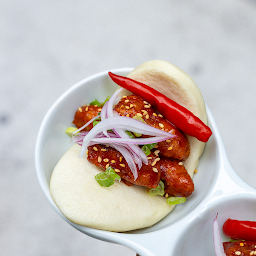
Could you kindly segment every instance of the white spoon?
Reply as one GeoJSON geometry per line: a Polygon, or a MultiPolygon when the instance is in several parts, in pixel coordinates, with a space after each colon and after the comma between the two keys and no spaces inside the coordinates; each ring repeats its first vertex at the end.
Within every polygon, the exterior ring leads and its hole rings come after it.
{"type": "MultiPolygon", "coordinates": [[[[251,220],[255,219],[256,205],[256,191],[251,187],[240,179],[231,166],[227,158],[223,143],[213,117],[209,109],[207,108],[209,126],[214,132],[206,146],[198,168],[198,172],[194,177],[195,191],[189,198],[185,204],[177,206],[170,214],[161,221],[153,226],[148,228],[122,233],[118,233],[98,230],[75,224],[69,221],[58,209],[51,197],[49,187],[51,174],[55,165],[61,157],[67,150],[71,146],[64,132],[66,128],[70,126],[75,112],[79,106],[92,101],[96,98],[101,101],[105,101],[105,97],[114,93],[116,86],[108,76],[107,71],[92,76],[74,85],[59,98],[50,109],[46,115],[43,121],[38,135],[35,152],[35,163],[38,180],[43,191],[48,200],[58,214],[75,228],[88,235],[101,240],[121,244],[131,248],[142,256],[165,256],[178,255],[182,256],[191,255],[214,255],[214,251],[212,239],[212,223],[217,213],[219,224],[222,225],[227,218],[246,219],[251,220]]],[[[126,75],[133,69],[129,68],[110,70],[114,73],[121,75],[126,75]]]]}

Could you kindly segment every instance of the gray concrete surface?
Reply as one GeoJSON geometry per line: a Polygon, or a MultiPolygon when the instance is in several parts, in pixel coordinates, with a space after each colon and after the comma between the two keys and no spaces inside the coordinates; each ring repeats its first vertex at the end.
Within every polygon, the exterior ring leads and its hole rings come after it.
{"type": "Polygon", "coordinates": [[[256,146],[255,119],[256,98],[256,1],[236,0],[195,1],[185,0],[164,0],[96,1],[88,0],[60,1],[10,0],[0,2],[0,132],[1,136],[0,153],[0,256],[51,256],[55,255],[68,256],[120,255],[133,256],[135,252],[122,246],[99,241],[82,234],[67,224],[55,213],[46,200],[37,182],[34,165],[34,151],[37,134],[42,120],[48,109],[59,96],[73,84],[93,73],[114,68],[136,66],[149,59],[163,59],[173,63],[191,75],[197,83],[218,124],[231,163],[239,175],[252,186],[256,188],[256,146]]]}

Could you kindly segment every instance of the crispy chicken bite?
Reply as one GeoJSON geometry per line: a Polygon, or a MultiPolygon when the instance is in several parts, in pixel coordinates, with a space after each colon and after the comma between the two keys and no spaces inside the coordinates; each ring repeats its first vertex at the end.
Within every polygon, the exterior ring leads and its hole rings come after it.
{"type": "Polygon", "coordinates": [[[191,195],[193,193],[194,189],[194,184],[192,179],[188,173],[182,162],[178,161],[180,160],[166,158],[162,158],[160,161],[161,175],[161,180],[164,182],[165,186],[165,193],[169,195],[167,196],[182,197],[187,197],[191,195]]]}
{"type": "Polygon", "coordinates": [[[126,161],[120,152],[113,148],[104,146],[97,144],[99,145],[89,146],[88,149],[88,156],[87,158],[89,162],[105,170],[107,167],[111,166],[121,178],[121,179],[137,185],[144,186],[150,188],[156,188],[160,180],[160,167],[158,162],[153,168],[152,164],[155,160],[157,162],[158,157],[152,154],[149,157],[149,164],[147,165],[143,164],[141,168],[138,172],[138,177],[135,181],[133,175],[126,161]]]}
{"type": "Polygon", "coordinates": [[[256,241],[237,241],[233,242],[224,242],[223,244],[225,253],[227,256],[248,255],[256,255],[256,241]]]}
{"type": "Polygon", "coordinates": [[[114,110],[118,112],[122,116],[131,117],[138,116],[142,117],[147,124],[159,129],[163,130],[167,132],[171,131],[171,132],[177,136],[172,139],[168,140],[158,143],[158,149],[160,150],[160,154],[164,157],[178,159],[183,161],[187,159],[189,155],[190,151],[189,143],[185,135],[178,129],[174,126],[160,114],[156,113],[156,111],[152,108],[150,104],[145,101],[142,97],[135,95],[128,95],[130,96],[123,97],[118,103],[115,107],[114,110]]]}
{"type": "Polygon", "coordinates": [[[161,159],[158,155],[153,152],[148,156],[148,165],[142,164],[141,168],[138,172],[138,177],[135,181],[131,171],[126,161],[123,157],[120,152],[115,149],[111,147],[108,147],[101,145],[88,146],[88,161],[93,164],[105,170],[109,165],[113,168],[121,178],[123,180],[136,185],[144,186],[150,188],[156,188],[160,180],[164,181],[165,187],[165,193],[170,196],[187,197],[192,193],[194,189],[194,185],[192,180],[186,170],[184,166],[179,164],[181,162],[178,160],[163,158],[161,159]]]}
{"type": "MultiPolygon", "coordinates": [[[[85,105],[83,106],[78,108],[78,109],[75,114],[75,116],[73,122],[76,126],[78,128],[82,127],[84,125],[93,118],[96,117],[101,110],[101,107],[100,107],[96,105],[85,105]]],[[[93,124],[91,124],[82,130],[84,131],[88,131],[92,129],[93,128],[93,124]]]]}

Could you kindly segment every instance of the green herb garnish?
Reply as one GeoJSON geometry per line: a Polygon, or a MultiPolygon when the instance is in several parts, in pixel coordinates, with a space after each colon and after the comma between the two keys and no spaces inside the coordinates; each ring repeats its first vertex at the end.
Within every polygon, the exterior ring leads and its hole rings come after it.
{"type": "Polygon", "coordinates": [[[165,193],[164,188],[164,184],[161,180],[156,188],[152,188],[149,190],[148,191],[149,194],[155,196],[153,195],[158,195],[163,196],[165,193]]]}
{"type": "Polygon", "coordinates": [[[143,145],[142,150],[147,156],[150,155],[151,151],[157,144],[158,143],[153,143],[151,144],[147,144],[143,145]]]}
{"type": "Polygon", "coordinates": [[[167,203],[170,205],[175,205],[183,203],[187,202],[186,201],[186,197],[168,197],[167,199],[167,203]]]}
{"type": "Polygon", "coordinates": [[[120,176],[116,173],[112,167],[108,167],[105,171],[105,172],[98,173],[95,177],[96,181],[98,182],[100,186],[107,187],[109,187],[114,184],[115,180],[121,181],[121,180],[120,176]]]}

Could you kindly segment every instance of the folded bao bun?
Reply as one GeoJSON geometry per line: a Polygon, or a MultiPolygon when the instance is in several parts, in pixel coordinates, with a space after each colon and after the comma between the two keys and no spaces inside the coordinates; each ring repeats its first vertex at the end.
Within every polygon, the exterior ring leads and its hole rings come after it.
{"type": "MultiPolygon", "coordinates": [[[[50,184],[50,191],[53,199],[60,210],[69,220],[75,223],[89,227],[108,231],[123,232],[147,227],[151,226],[159,221],[172,211],[174,207],[167,204],[165,198],[158,196],[153,196],[149,195],[146,188],[134,185],[129,187],[121,182],[115,182],[115,184],[107,188],[100,186],[95,179],[95,175],[102,170],[87,161],[86,156],[81,158],[78,157],[81,147],[75,144],[66,152],[57,164],[52,174],[50,184]]],[[[199,89],[192,79],[180,69],[165,61],[156,60],[146,62],[133,70],[128,76],[133,79],[140,81],[156,89],[183,106],[187,108],[197,116],[206,124],[207,118],[205,104],[199,89]]],[[[196,139],[188,136],[190,144],[191,150],[189,158],[184,163],[191,177],[199,162],[199,158],[203,151],[204,147],[204,143],[200,142],[196,139]]]]}
{"type": "MultiPolygon", "coordinates": [[[[133,79],[143,83],[155,89],[189,110],[202,121],[207,125],[207,115],[204,100],[200,91],[198,87],[191,77],[179,68],[168,62],[160,60],[151,60],[153,61],[148,61],[142,64],[133,70],[128,76],[133,79]]],[[[196,137],[187,136],[190,144],[190,155],[188,159],[183,163],[192,178],[194,171],[197,167],[199,163],[199,159],[204,149],[205,143],[201,142],[196,137]]]]}

